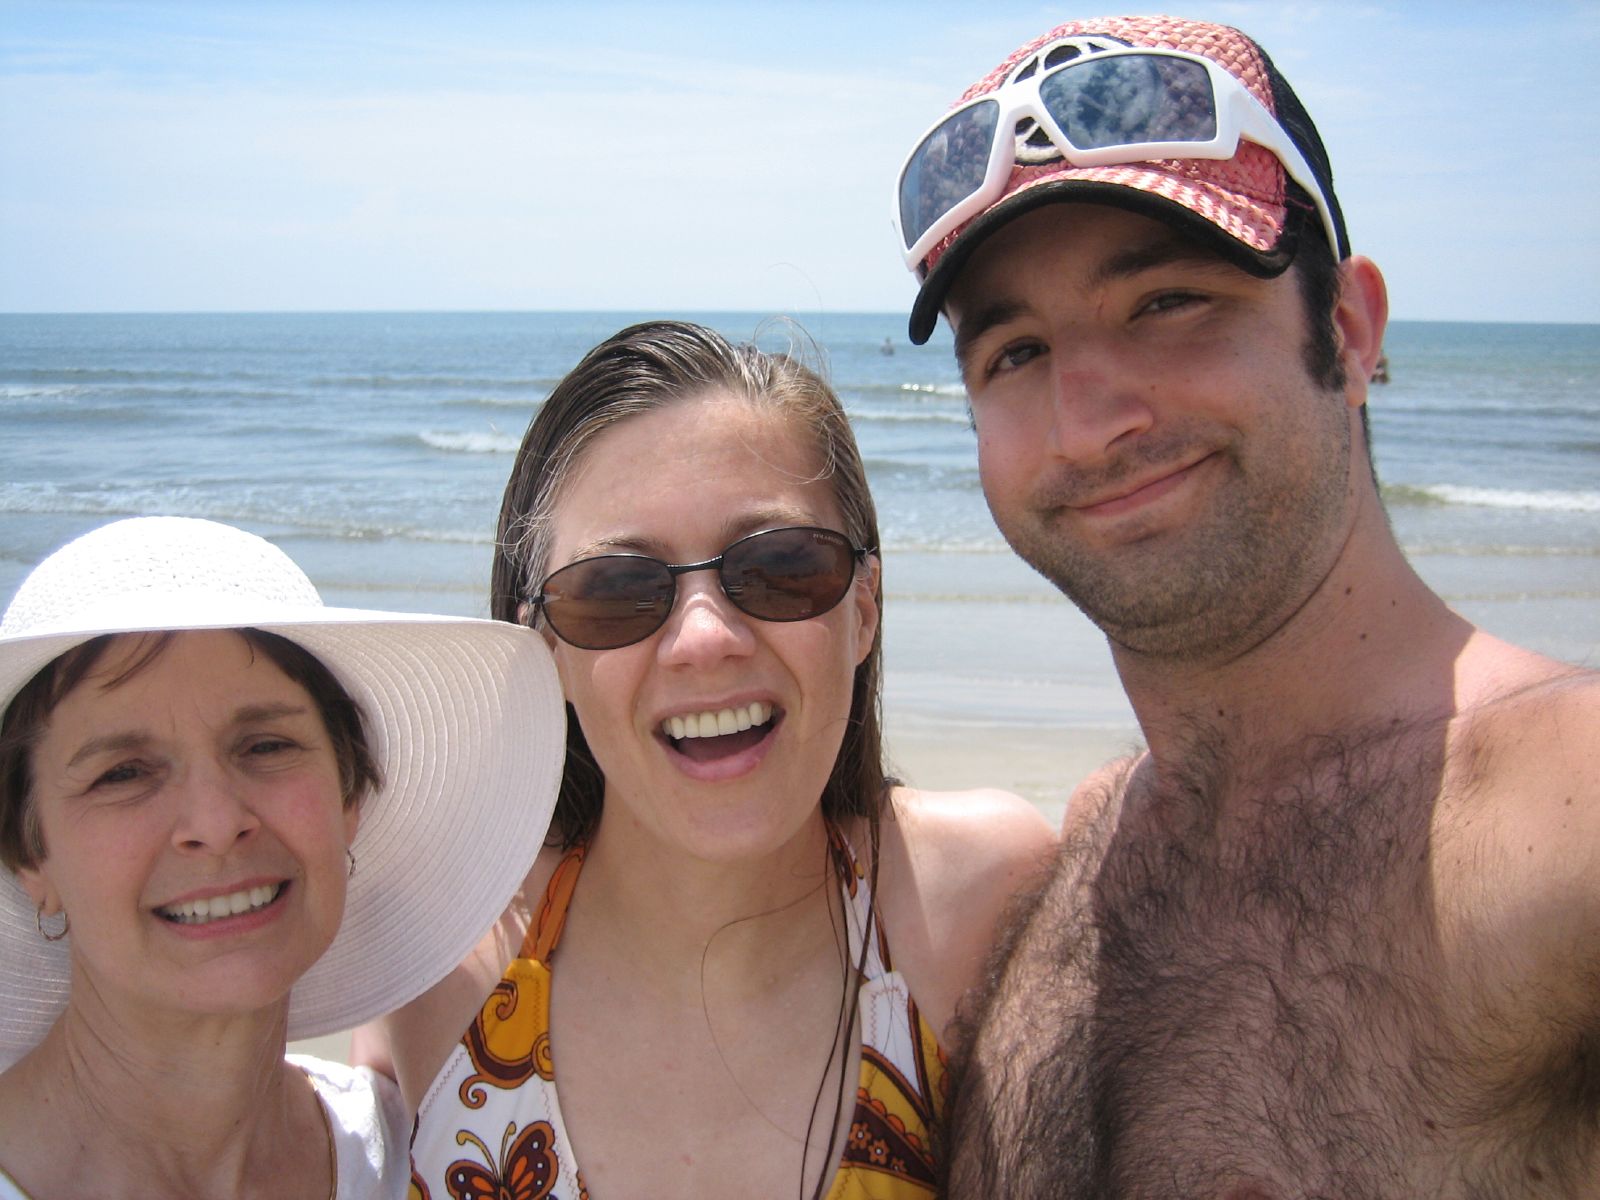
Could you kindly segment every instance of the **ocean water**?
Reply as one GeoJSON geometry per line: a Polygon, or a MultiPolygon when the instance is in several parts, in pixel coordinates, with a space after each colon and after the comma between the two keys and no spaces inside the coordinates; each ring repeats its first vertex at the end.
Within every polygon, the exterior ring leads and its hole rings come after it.
{"type": "MultiPolygon", "coordinates": [[[[524,428],[543,397],[589,346],[632,319],[630,314],[0,315],[0,596],[9,596],[31,565],[65,539],[117,516],[157,512],[219,518],[274,538],[304,565],[331,602],[482,614],[498,500],[524,428]]],[[[1387,342],[1392,383],[1374,388],[1371,408],[1379,473],[1396,532],[1433,583],[1465,607],[1522,600],[1555,604],[1540,616],[1555,652],[1588,660],[1600,633],[1600,431],[1600,326],[1396,323],[1387,342]]],[[[880,509],[890,594],[940,603],[1054,599],[1050,590],[1011,560],[983,505],[965,403],[945,330],[921,349],[905,343],[902,314],[810,314],[800,327],[747,314],[698,314],[693,318],[776,349],[809,339],[853,418],[880,509]]]]}

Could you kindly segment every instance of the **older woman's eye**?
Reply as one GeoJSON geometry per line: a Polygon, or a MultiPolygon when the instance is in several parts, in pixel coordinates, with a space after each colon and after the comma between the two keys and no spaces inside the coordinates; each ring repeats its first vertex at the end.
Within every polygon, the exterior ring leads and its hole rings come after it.
{"type": "Polygon", "coordinates": [[[250,756],[265,757],[290,751],[298,748],[298,744],[291,739],[274,736],[268,736],[255,739],[249,742],[245,752],[250,756]]]}
{"type": "Polygon", "coordinates": [[[109,787],[138,781],[147,775],[148,771],[144,764],[137,762],[123,762],[101,773],[93,781],[92,787],[109,787]]]}

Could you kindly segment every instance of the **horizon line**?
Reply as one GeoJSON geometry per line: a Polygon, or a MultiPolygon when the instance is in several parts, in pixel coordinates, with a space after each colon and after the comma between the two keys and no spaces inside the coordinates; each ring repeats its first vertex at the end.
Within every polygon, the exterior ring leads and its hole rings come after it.
{"type": "MultiPolygon", "coordinates": [[[[743,316],[762,315],[776,319],[818,316],[856,316],[906,320],[910,310],[845,309],[777,310],[766,308],[675,308],[669,316],[658,308],[602,307],[598,308],[466,308],[279,309],[229,308],[208,309],[0,310],[0,319],[36,317],[189,317],[324,316],[539,316],[630,315],[670,319],[674,316],[743,316]]],[[[1544,320],[1524,317],[1484,318],[1391,316],[1389,324],[1531,325],[1594,328],[1600,327],[1600,320],[1544,320]]]]}

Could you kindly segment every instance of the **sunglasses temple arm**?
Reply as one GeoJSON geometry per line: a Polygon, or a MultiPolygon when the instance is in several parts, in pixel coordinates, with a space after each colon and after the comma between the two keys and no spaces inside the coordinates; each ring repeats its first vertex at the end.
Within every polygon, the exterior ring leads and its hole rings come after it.
{"type": "Polygon", "coordinates": [[[1327,240],[1336,260],[1343,258],[1343,251],[1331,211],[1313,170],[1286,130],[1254,96],[1239,85],[1231,93],[1230,105],[1233,109],[1242,136],[1274,154],[1290,179],[1311,197],[1317,209],[1327,240]]]}

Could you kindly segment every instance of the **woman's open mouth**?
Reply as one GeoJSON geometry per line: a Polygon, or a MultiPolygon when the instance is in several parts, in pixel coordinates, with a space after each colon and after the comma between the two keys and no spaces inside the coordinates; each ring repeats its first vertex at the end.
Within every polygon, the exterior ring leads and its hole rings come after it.
{"type": "Polygon", "coordinates": [[[697,762],[707,762],[727,757],[756,745],[767,735],[777,714],[771,705],[759,700],[741,706],[676,715],[662,720],[660,730],[673,750],[697,762]]]}

